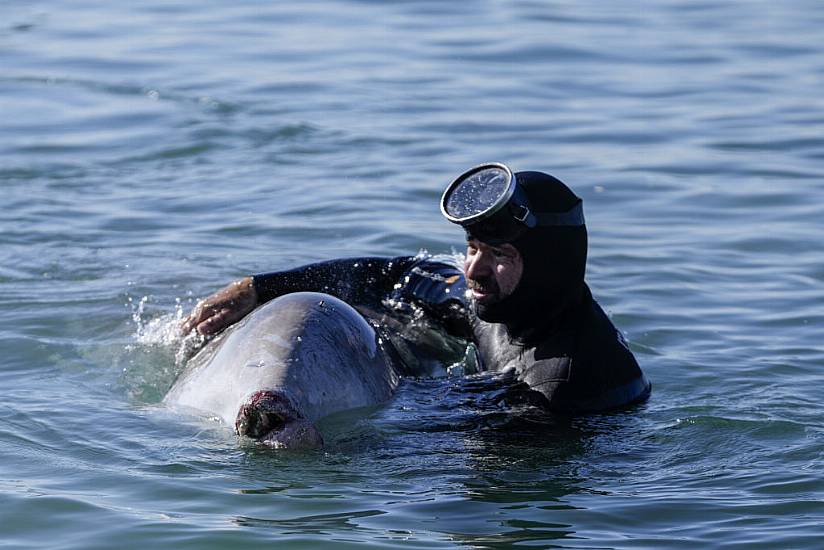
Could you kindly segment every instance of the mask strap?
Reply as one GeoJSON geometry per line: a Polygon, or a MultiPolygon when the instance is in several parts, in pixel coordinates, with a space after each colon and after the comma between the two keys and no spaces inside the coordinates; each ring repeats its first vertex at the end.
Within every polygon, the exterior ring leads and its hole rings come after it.
{"type": "Polygon", "coordinates": [[[534,212],[532,214],[535,218],[540,226],[581,226],[585,225],[584,213],[583,212],[582,201],[579,199],[576,205],[566,212],[558,213],[554,213],[546,212],[542,213],[534,212]]]}

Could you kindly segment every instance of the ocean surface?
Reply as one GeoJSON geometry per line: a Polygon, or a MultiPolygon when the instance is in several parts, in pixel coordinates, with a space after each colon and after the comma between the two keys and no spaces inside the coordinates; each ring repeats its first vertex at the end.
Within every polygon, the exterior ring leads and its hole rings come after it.
{"type": "Polygon", "coordinates": [[[110,548],[824,548],[824,4],[819,1],[554,1],[314,0],[291,2],[3,0],[0,14],[0,548],[110,548]],[[321,425],[328,443],[322,451],[282,452],[246,442],[218,423],[169,411],[160,401],[182,367],[176,321],[200,298],[240,276],[344,256],[462,253],[463,233],[440,216],[437,202],[445,185],[465,168],[491,159],[556,175],[583,197],[591,240],[587,278],[594,294],[627,339],[654,386],[650,402],[623,412],[564,420],[527,407],[502,407],[495,380],[488,376],[408,379],[384,406],[337,415],[321,425]]]}

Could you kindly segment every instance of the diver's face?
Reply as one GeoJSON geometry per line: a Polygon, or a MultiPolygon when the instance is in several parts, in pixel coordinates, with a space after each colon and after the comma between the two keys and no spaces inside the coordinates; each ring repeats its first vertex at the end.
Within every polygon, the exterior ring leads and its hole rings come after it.
{"type": "Polygon", "coordinates": [[[467,243],[467,250],[464,268],[467,284],[474,300],[481,304],[493,304],[501,301],[513,293],[521,279],[523,272],[523,260],[519,251],[512,245],[507,243],[496,246],[489,245],[475,239],[469,239],[467,243]]]}

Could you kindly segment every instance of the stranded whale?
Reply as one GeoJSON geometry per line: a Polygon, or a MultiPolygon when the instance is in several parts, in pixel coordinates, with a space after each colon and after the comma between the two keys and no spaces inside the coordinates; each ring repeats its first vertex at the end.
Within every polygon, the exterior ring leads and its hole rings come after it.
{"type": "Polygon", "coordinates": [[[339,411],[377,404],[389,399],[399,384],[400,374],[375,331],[355,309],[341,300],[326,294],[302,292],[284,295],[265,304],[210,342],[191,359],[166,396],[163,402],[175,408],[188,409],[218,417],[241,435],[248,436],[275,447],[316,447],[322,445],[322,437],[314,425],[318,419],[339,411]]]}

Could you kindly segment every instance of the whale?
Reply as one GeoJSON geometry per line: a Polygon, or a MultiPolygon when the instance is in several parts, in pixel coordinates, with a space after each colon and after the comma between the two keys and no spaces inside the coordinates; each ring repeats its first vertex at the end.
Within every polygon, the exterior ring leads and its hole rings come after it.
{"type": "Polygon", "coordinates": [[[275,448],[317,448],[323,446],[323,437],[317,426],[317,421],[336,412],[381,404],[392,396],[400,383],[401,374],[387,344],[361,314],[350,305],[328,294],[312,292],[300,292],[281,296],[262,305],[210,341],[190,359],[165,396],[164,403],[170,408],[218,419],[239,434],[275,448]]]}

